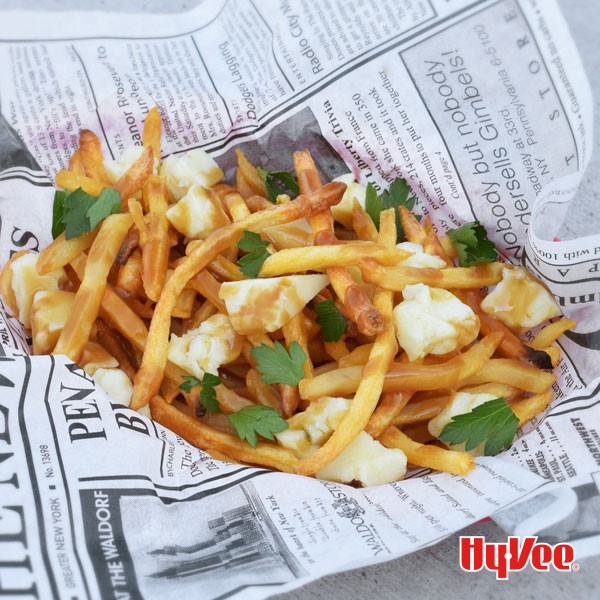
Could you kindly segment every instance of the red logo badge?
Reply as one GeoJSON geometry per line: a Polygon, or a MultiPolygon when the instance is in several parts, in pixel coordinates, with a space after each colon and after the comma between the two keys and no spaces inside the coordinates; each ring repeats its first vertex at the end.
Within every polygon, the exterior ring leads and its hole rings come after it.
{"type": "Polygon", "coordinates": [[[566,543],[560,543],[553,546],[546,543],[537,543],[537,536],[529,536],[521,538],[509,535],[507,543],[486,543],[484,536],[460,536],[460,568],[468,572],[477,572],[484,568],[495,573],[498,580],[508,580],[510,572],[520,571],[529,566],[540,572],[547,572],[552,568],[558,571],[577,571],[579,567],[578,563],[574,563],[575,555],[573,547],[566,543]]]}

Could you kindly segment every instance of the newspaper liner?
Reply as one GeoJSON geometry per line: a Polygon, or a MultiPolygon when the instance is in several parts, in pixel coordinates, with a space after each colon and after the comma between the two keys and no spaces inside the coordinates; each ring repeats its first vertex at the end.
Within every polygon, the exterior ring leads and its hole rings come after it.
{"type": "Polygon", "coordinates": [[[6,309],[0,313],[0,592],[34,597],[177,598],[189,591],[203,598],[260,598],[294,588],[328,573],[376,563],[416,551],[490,514],[509,532],[574,543],[578,560],[600,549],[600,437],[592,425],[600,416],[598,275],[600,236],[565,242],[552,242],[589,160],[592,128],[592,97],[575,49],[555,2],[501,0],[496,2],[390,1],[290,3],[213,2],[182,15],[117,15],[102,13],[2,13],[0,61],[3,118],[0,122],[0,263],[22,248],[37,250],[50,241],[52,176],[66,161],[83,126],[102,133],[105,150],[114,156],[139,139],[144,116],[150,106],[158,104],[165,119],[165,155],[200,146],[214,154],[230,176],[233,168],[232,148],[240,144],[252,159],[271,169],[290,168],[292,149],[310,146],[326,178],[350,170],[363,181],[381,185],[399,175],[407,177],[419,197],[417,209],[444,229],[478,217],[508,260],[520,261],[549,284],[567,316],[577,319],[579,327],[560,341],[563,352],[552,408],[523,429],[513,447],[498,458],[478,458],[478,468],[466,478],[418,470],[396,484],[362,489],[215,461],[168,430],[125,407],[112,403],[83,371],[62,357],[28,357],[26,334],[6,309]]]}

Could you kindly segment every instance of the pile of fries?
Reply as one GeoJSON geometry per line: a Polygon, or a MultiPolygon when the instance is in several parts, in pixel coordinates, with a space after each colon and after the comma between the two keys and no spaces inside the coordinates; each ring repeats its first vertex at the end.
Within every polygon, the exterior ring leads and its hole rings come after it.
{"type": "MultiPolygon", "coordinates": [[[[473,454],[443,444],[431,434],[428,423],[442,412],[459,392],[505,398],[521,425],[542,412],[551,400],[555,378],[549,369],[559,361],[558,348],[551,345],[574,322],[562,318],[542,328],[527,344],[520,337],[526,328],[509,326],[502,319],[481,309],[483,300],[513,266],[497,262],[469,267],[455,267],[456,249],[449,237],[439,236],[429,220],[420,221],[406,208],[382,210],[378,227],[357,198],[347,198],[347,184],[337,181],[323,184],[308,150],[292,154],[300,194],[293,201],[285,193],[270,201],[262,174],[239,150],[236,182],[222,183],[222,173],[207,156],[201,191],[213,213],[213,227],[194,238],[189,235],[189,221],[177,230],[167,214],[189,191],[187,184],[166,173],[161,162],[161,118],[156,108],[146,116],[142,152],[116,182],[111,180],[97,135],[82,130],[79,149],[73,154],[68,169],[57,173],[56,185],[70,192],[80,189],[97,198],[106,187],[118,191],[122,210],[103,219],[93,230],[68,239],[64,231],[34,259],[36,275],[25,299],[12,266],[25,254],[17,252],[1,272],[0,291],[9,307],[32,332],[34,353],[67,355],[92,374],[114,370],[121,372],[125,399],[133,409],[148,411],[154,419],[217,458],[311,476],[326,471],[364,432],[385,449],[401,450],[410,465],[464,475],[474,467],[473,454]],[[467,342],[443,354],[430,353],[411,361],[399,343],[392,313],[407,286],[421,285],[449,291],[472,311],[476,330],[467,342]],[[256,279],[319,274],[325,284],[274,330],[265,320],[288,309],[282,297],[271,294],[249,306],[238,300],[246,312],[237,320],[254,319],[252,328],[236,327],[221,287],[247,280],[238,263],[244,254],[237,244],[248,232],[260,235],[268,252],[256,279]],[[324,398],[344,398],[344,409],[308,454],[299,454],[267,432],[255,446],[240,437],[227,416],[256,405],[269,407],[290,424],[299,423],[324,398]],[[191,340],[203,323],[215,324],[217,314],[231,336],[228,359],[210,370],[220,378],[213,387],[219,410],[207,412],[200,403],[201,377],[171,353],[173,340],[191,340]],[[299,384],[267,382],[252,350],[280,343],[290,352],[295,344],[305,353],[299,384]],[[325,341],[314,305],[329,300],[345,321],[344,333],[335,341],[325,341]],[[397,214],[407,240],[443,262],[443,268],[405,266],[413,253],[397,243],[397,214]],[[331,208],[346,201],[345,218],[335,220],[331,208]],[[181,385],[196,376],[196,385],[181,385]]],[[[186,219],[182,203],[179,218],[186,219]]]]}

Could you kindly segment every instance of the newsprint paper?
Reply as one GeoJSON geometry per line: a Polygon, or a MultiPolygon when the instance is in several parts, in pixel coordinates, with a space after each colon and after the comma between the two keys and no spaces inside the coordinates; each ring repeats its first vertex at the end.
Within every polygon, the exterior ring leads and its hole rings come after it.
{"type": "Polygon", "coordinates": [[[592,143],[592,101],[577,52],[554,1],[544,0],[222,0],[203,3],[192,12],[176,15],[2,12],[0,18],[0,264],[18,249],[38,250],[51,240],[52,177],[66,165],[82,127],[98,132],[111,157],[140,142],[143,122],[149,108],[158,104],[164,119],[165,155],[202,147],[217,158],[231,178],[236,147],[270,170],[290,169],[293,150],[310,147],[325,178],[349,172],[381,189],[398,176],[407,178],[418,197],[417,212],[430,216],[440,231],[479,218],[506,259],[523,264],[548,283],[566,315],[579,321],[576,330],[563,337],[552,408],[523,429],[513,447],[498,458],[483,458],[468,478],[417,470],[398,483],[364,489],[218,462],[149,419],[111,401],[80,368],[63,357],[29,357],[27,337],[7,309],[0,316],[0,595],[28,598],[260,598],[294,588],[327,573],[380,562],[415,551],[491,514],[509,533],[538,535],[541,541],[574,543],[578,559],[600,550],[600,236],[564,242],[552,242],[588,162],[592,143]]]}

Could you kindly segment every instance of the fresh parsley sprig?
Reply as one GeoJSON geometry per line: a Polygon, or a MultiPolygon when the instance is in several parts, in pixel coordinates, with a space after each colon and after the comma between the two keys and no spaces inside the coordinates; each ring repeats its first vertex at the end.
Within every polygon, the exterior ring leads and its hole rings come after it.
{"type": "Polygon", "coordinates": [[[267,439],[274,440],[274,434],[288,429],[288,424],[277,411],[270,407],[259,405],[251,405],[243,408],[234,413],[227,415],[228,420],[232,424],[241,440],[247,440],[254,449],[258,443],[257,434],[267,439]]]}
{"type": "Polygon", "coordinates": [[[488,239],[486,230],[477,220],[466,224],[457,229],[451,230],[447,234],[457,251],[459,266],[464,267],[474,266],[487,263],[493,262],[497,260],[497,252],[494,244],[488,239]]]}
{"type": "Polygon", "coordinates": [[[183,391],[187,393],[191,393],[192,389],[197,386],[201,383],[199,379],[194,376],[187,375],[183,375],[182,378],[185,381],[179,385],[178,388],[183,391]]]}
{"type": "MultiPolygon", "coordinates": [[[[413,209],[417,198],[404,178],[396,178],[392,183],[388,190],[384,190],[380,196],[370,182],[367,186],[365,204],[365,209],[373,221],[377,229],[379,229],[380,223],[380,213],[385,210],[391,208],[395,209],[397,232],[397,241],[402,242],[405,238],[398,210],[398,206],[405,206],[409,211],[413,209]]],[[[416,217],[420,220],[420,215],[416,217]]]]}
{"type": "Polygon", "coordinates": [[[81,187],[72,192],[56,191],[53,204],[53,211],[52,234],[54,239],[64,231],[68,240],[94,230],[100,222],[110,215],[121,212],[121,198],[119,192],[111,188],[104,188],[97,197],[87,193],[81,187]]]}
{"type": "Polygon", "coordinates": [[[322,327],[323,339],[327,342],[334,342],[340,340],[346,329],[346,321],[335,304],[335,300],[329,299],[315,304],[314,309],[317,315],[316,322],[322,327]]]}
{"type": "Polygon", "coordinates": [[[275,202],[279,194],[289,193],[292,198],[296,197],[299,193],[299,187],[295,177],[291,172],[281,171],[275,171],[269,172],[260,167],[257,167],[258,172],[265,185],[269,199],[273,202],[275,202]],[[283,184],[283,188],[278,184],[283,184]]]}
{"type": "Polygon", "coordinates": [[[215,414],[221,412],[219,403],[216,397],[215,387],[221,384],[221,381],[219,377],[210,373],[204,373],[201,383],[201,387],[199,400],[201,405],[211,414],[215,414]]]}
{"type": "Polygon", "coordinates": [[[220,412],[220,406],[216,397],[215,387],[222,383],[219,377],[210,373],[205,373],[200,381],[196,376],[185,375],[181,377],[185,380],[178,387],[183,391],[189,394],[195,386],[201,386],[197,411],[198,416],[204,416],[204,412],[207,411],[211,414],[215,414],[220,412]]]}
{"type": "Polygon", "coordinates": [[[465,451],[472,450],[485,441],[484,454],[488,456],[495,456],[501,451],[510,447],[517,431],[520,421],[503,397],[499,397],[488,401],[474,408],[471,412],[454,416],[451,421],[444,428],[438,437],[442,441],[452,445],[465,443],[465,451]]]}
{"type": "Polygon", "coordinates": [[[263,374],[262,380],[269,384],[278,383],[283,383],[293,386],[297,386],[299,382],[304,376],[303,365],[307,357],[299,343],[295,341],[290,344],[289,354],[284,345],[275,340],[273,349],[266,344],[251,349],[251,354],[257,362],[257,370],[263,374]]]}
{"type": "Polygon", "coordinates": [[[259,234],[244,229],[242,238],[237,242],[237,246],[247,254],[238,259],[238,264],[242,273],[248,278],[256,278],[263,264],[270,254],[267,248],[269,242],[261,238],[259,234]]]}

